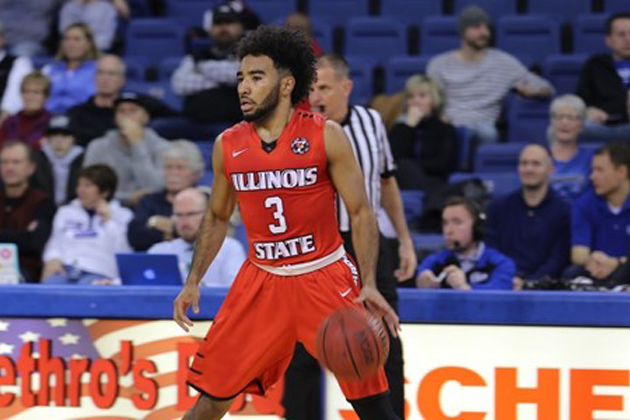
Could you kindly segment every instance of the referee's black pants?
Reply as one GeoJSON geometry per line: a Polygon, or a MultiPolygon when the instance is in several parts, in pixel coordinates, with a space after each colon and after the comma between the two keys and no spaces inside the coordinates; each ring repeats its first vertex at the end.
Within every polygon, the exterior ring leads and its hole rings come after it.
{"type": "MultiPolygon", "coordinates": [[[[283,402],[286,420],[323,420],[321,369],[317,360],[310,355],[301,344],[297,344],[293,359],[285,375],[283,402]]],[[[377,288],[392,307],[398,314],[397,280],[393,274],[398,265],[398,241],[380,236],[379,251],[376,272],[377,288]]],[[[404,419],[404,378],[402,348],[400,338],[394,338],[390,333],[390,353],[385,365],[385,371],[389,384],[391,401],[395,412],[399,418],[404,419]]],[[[342,233],[345,248],[354,258],[355,254],[350,233],[342,233]]]]}

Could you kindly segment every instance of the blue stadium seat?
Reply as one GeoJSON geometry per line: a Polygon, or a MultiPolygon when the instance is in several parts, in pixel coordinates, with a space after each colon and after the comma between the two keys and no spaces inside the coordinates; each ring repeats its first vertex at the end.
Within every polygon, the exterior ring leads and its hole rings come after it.
{"type": "Polygon", "coordinates": [[[403,55],[407,53],[407,43],[405,26],[401,23],[393,19],[386,17],[359,17],[351,18],[347,23],[345,29],[345,51],[346,55],[371,57],[376,63],[381,64],[394,55],[403,55]]]}
{"type": "Polygon", "coordinates": [[[312,30],[312,34],[325,54],[333,51],[333,30],[332,26],[328,24],[317,19],[311,19],[312,30]]]}
{"type": "Polygon", "coordinates": [[[172,92],[170,81],[157,81],[153,82],[135,81],[128,81],[125,85],[125,90],[127,90],[150,95],[162,101],[176,110],[181,111],[182,109],[182,98],[172,92]]]}
{"type": "Polygon", "coordinates": [[[449,183],[455,183],[472,179],[477,178],[481,180],[493,198],[500,197],[511,193],[520,187],[520,180],[517,171],[514,170],[510,172],[488,173],[462,173],[460,172],[452,174],[449,179],[449,183]]]}
{"type": "Polygon", "coordinates": [[[549,123],[549,110],[550,102],[541,100],[526,99],[516,96],[512,99],[507,113],[508,127],[508,142],[521,142],[547,144],[547,139],[546,133],[549,123]]]}
{"type": "Polygon", "coordinates": [[[626,0],[604,0],[603,4],[604,8],[603,9],[605,13],[609,13],[626,12],[630,13],[630,3],[626,0]]]}
{"type": "Polygon", "coordinates": [[[543,77],[553,84],[557,95],[569,93],[575,93],[581,69],[587,56],[583,55],[552,55],[547,58],[543,67],[543,77]]]}
{"type": "Polygon", "coordinates": [[[134,19],[137,18],[147,17],[151,15],[151,12],[148,0],[128,0],[128,3],[130,10],[131,15],[134,19]]]}
{"type": "Polygon", "coordinates": [[[184,52],[183,30],[172,19],[156,18],[131,20],[128,27],[126,43],[126,51],[125,56],[143,56],[152,64],[157,64],[164,56],[182,56],[184,52]]]}
{"type": "Polygon", "coordinates": [[[524,145],[523,143],[485,143],[478,146],[475,159],[474,170],[477,173],[515,172],[517,169],[519,155],[524,145]]]}
{"type": "Polygon", "coordinates": [[[40,70],[45,66],[52,63],[55,60],[54,57],[47,55],[37,55],[30,58],[34,68],[40,70]]]}
{"type": "Polygon", "coordinates": [[[573,22],[578,15],[591,13],[591,0],[573,0],[561,2],[550,0],[527,0],[528,8],[527,13],[534,15],[548,15],[562,22],[573,22]]]}
{"type": "Polygon", "coordinates": [[[560,30],[558,22],[552,18],[547,16],[504,16],[499,19],[497,26],[497,47],[513,54],[524,53],[528,55],[537,63],[541,64],[549,54],[560,54],[560,30]]]}
{"type": "Polygon", "coordinates": [[[429,56],[395,56],[390,59],[385,67],[385,71],[386,93],[394,93],[404,89],[405,84],[408,78],[416,74],[424,74],[428,62],[430,58],[429,56]]]}
{"type": "Polygon", "coordinates": [[[138,81],[144,81],[145,77],[145,73],[147,68],[147,60],[143,57],[132,57],[128,56],[124,58],[126,70],[126,76],[127,80],[138,81]]]}
{"type": "Polygon", "coordinates": [[[435,252],[440,250],[445,247],[445,243],[444,238],[442,234],[434,234],[416,233],[412,233],[411,236],[415,247],[417,251],[428,252],[435,252]]]}
{"type": "Polygon", "coordinates": [[[166,57],[161,61],[159,65],[158,70],[159,79],[165,81],[170,81],[172,75],[175,71],[180,65],[182,63],[183,57],[166,57]]]}
{"type": "Polygon", "coordinates": [[[495,21],[501,16],[511,14],[516,14],[516,0],[454,0],[454,7],[455,15],[459,14],[463,8],[473,5],[479,6],[486,11],[491,18],[495,21]]]}
{"type": "Polygon", "coordinates": [[[401,199],[402,199],[405,217],[409,224],[416,225],[419,221],[422,214],[423,209],[424,197],[424,192],[421,190],[401,190],[401,199]]]}
{"type": "Polygon", "coordinates": [[[349,101],[353,104],[365,104],[373,97],[373,72],[374,62],[368,58],[360,56],[347,56],[346,59],[350,68],[350,76],[353,82],[353,86],[349,101]]]}
{"type": "Polygon", "coordinates": [[[462,126],[456,126],[457,139],[458,145],[458,171],[469,171],[473,163],[473,157],[476,147],[475,143],[476,141],[473,132],[467,128],[462,126]]]}
{"type": "Polygon", "coordinates": [[[381,15],[394,18],[408,25],[413,24],[418,25],[422,17],[432,15],[439,15],[442,11],[441,1],[435,0],[385,0],[381,2],[381,15]]]}
{"type": "Polygon", "coordinates": [[[308,13],[310,17],[315,18],[336,26],[343,25],[350,17],[367,16],[369,11],[369,0],[317,0],[308,2],[309,8],[308,13]]]}
{"type": "Polygon", "coordinates": [[[184,28],[197,27],[203,27],[203,18],[205,13],[213,7],[213,4],[207,0],[167,0],[167,10],[166,17],[171,18],[184,28]]]}
{"type": "Polygon", "coordinates": [[[420,30],[420,53],[424,55],[432,55],[441,53],[450,50],[458,48],[461,43],[458,28],[457,18],[452,16],[429,16],[423,20],[420,30]]]}
{"type": "Polygon", "coordinates": [[[605,23],[608,16],[606,15],[596,14],[598,15],[580,15],[574,23],[573,49],[575,54],[589,54],[600,53],[609,51],[605,44],[604,40],[606,33],[605,23]]]}
{"type": "MultiPolygon", "coordinates": [[[[175,117],[162,117],[154,119],[150,122],[150,126],[163,137],[170,139],[175,139],[182,138],[197,141],[212,141],[224,130],[231,124],[223,123],[215,123],[205,124],[197,123],[183,116],[177,116],[175,117]]],[[[206,166],[212,163],[209,157],[206,161],[206,166]]],[[[207,152],[212,153],[211,150],[207,152]]]]}
{"type": "Polygon", "coordinates": [[[296,11],[297,6],[296,4],[296,0],[247,0],[247,5],[256,12],[263,22],[264,23],[270,23],[280,18],[283,20],[288,15],[296,11]]]}

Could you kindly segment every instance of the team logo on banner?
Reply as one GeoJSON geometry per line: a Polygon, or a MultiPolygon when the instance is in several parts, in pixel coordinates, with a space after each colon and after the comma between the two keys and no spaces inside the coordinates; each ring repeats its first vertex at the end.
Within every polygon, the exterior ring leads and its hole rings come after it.
{"type": "Polygon", "coordinates": [[[291,145],[291,150],[296,154],[301,155],[305,154],[309,151],[310,147],[310,145],[307,139],[303,137],[297,137],[292,140],[291,145]]]}

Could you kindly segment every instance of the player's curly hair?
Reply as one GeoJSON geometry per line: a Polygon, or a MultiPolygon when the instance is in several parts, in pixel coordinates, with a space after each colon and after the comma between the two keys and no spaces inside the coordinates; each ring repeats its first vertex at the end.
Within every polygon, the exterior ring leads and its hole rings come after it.
{"type": "Polygon", "coordinates": [[[295,86],[291,94],[291,101],[294,105],[300,102],[309,93],[311,85],[315,77],[315,59],[310,42],[302,32],[277,26],[260,26],[240,41],[237,54],[241,61],[246,55],[258,56],[265,55],[272,59],[276,68],[288,70],[295,79],[295,86]]]}

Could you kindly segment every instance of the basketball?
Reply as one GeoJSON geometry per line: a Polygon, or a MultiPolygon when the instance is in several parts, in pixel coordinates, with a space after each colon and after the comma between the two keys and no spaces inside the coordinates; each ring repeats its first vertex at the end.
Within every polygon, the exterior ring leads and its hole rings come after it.
{"type": "Polygon", "coordinates": [[[355,381],[364,379],[371,376],[384,364],[389,352],[389,337],[382,321],[365,310],[361,310],[357,308],[344,308],[333,313],[323,321],[319,328],[316,339],[316,350],[318,358],[321,364],[333,373],[340,379],[347,381],[355,381]]]}

